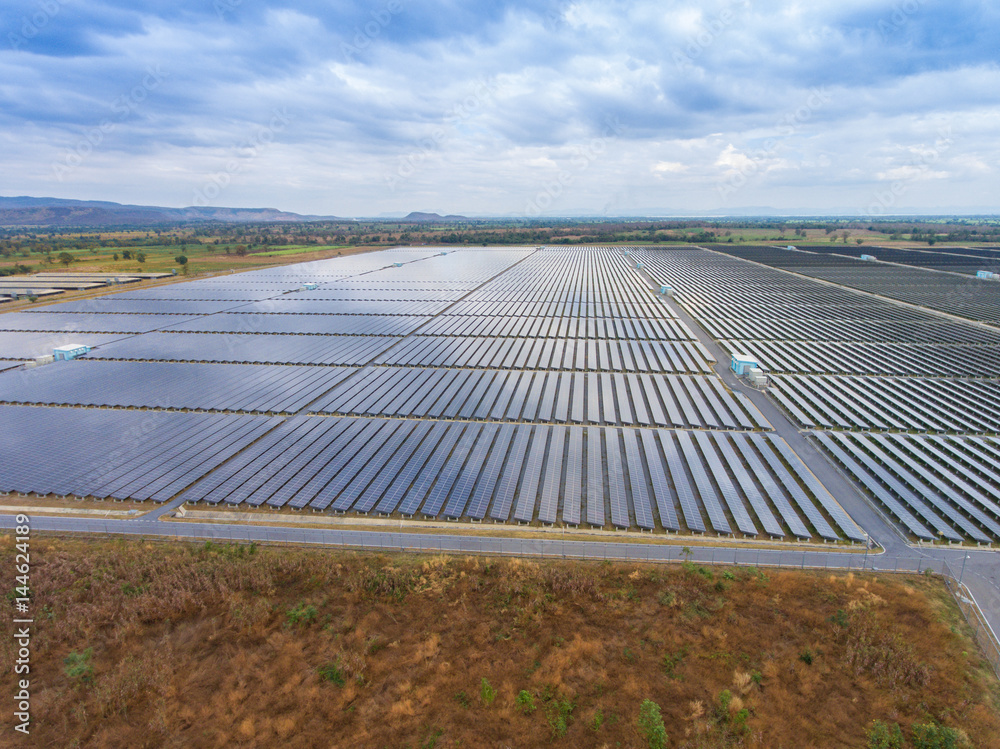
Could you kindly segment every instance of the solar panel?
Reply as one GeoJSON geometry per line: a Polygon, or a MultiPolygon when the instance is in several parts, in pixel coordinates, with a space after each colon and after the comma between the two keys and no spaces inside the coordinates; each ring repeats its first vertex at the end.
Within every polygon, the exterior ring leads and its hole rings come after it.
{"type": "Polygon", "coordinates": [[[586,491],[587,511],[587,522],[593,526],[600,527],[604,525],[605,519],[604,463],[602,451],[600,430],[592,427],[587,430],[587,487],[586,491]]]}

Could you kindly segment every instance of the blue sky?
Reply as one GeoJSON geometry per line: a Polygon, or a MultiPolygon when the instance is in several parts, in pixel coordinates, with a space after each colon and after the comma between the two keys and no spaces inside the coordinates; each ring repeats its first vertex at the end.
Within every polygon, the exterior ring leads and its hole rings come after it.
{"type": "Polygon", "coordinates": [[[110,200],[140,204],[266,207],[323,215],[366,216],[423,210],[474,215],[670,215],[768,206],[783,210],[881,215],[923,210],[1000,211],[1000,4],[983,0],[791,0],[508,2],[292,0],[5,0],[0,31],[0,194],[110,200]]]}

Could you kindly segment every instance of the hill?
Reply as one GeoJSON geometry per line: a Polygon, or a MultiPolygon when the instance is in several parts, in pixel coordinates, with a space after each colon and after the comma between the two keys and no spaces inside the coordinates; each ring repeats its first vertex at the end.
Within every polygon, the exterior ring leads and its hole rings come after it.
{"type": "Polygon", "coordinates": [[[459,215],[450,215],[442,216],[437,213],[431,213],[414,211],[405,216],[401,221],[426,222],[440,222],[461,221],[468,220],[467,217],[459,215]]]}
{"type": "MultiPolygon", "coordinates": [[[[646,746],[657,703],[670,747],[864,747],[877,719],[910,739],[919,731],[946,732],[975,746],[1000,746],[1000,691],[939,578],[830,574],[748,568],[560,562],[367,554],[295,548],[34,539],[31,550],[32,635],[31,646],[32,735],[23,746],[372,746],[449,747],[646,746]]],[[[0,657],[14,663],[13,610],[8,601],[0,657]]],[[[9,535],[0,544],[0,559],[13,569],[16,551],[9,535]]],[[[6,694],[15,695],[13,669],[6,669],[0,681],[6,694]]]]}
{"type": "Polygon", "coordinates": [[[0,197],[0,226],[84,227],[107,226],[145,226],[170,223],[205,222],[298,222],[336,219],[331,216],[305,216],[270,208],[243,209],[239,208],[193,206],[184,208],[172,208],[153,206],[127,205],[104,201],[88,201],[20,196],[22,197],[0,197]]]}

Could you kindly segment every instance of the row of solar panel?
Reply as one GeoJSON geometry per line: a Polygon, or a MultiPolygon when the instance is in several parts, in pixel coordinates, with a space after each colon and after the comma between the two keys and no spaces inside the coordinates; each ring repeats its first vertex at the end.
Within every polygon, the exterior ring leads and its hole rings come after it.
{"type": "Polygon", "coordinates": [[[233,456],[281,422],[281,417],[223,414],[203,414],[9,406],[0,406],[0,420],[5,426],[0,432],[0,491],[162,501],[167,500],[233,456]]]}
{"type": "Polygon", "coordinates": [[[893,434],[872,434],[820,433],[816,436],[836,459],[914,536],[923,540],[973,541],[987,544],[1000,541],[1000,475],[996,468],[1000,460],[1000,446],[995,441],[978,438],[950,438],[893,434]]]}
{"type": "Polygon", "coordinates": [[[946,379],[776,375],[772,379],[771,393],[801,425],[809,427],[841,428],[851,430],[909,430],[929,432],[1000,433],[1000,412],[995,408],[1000,399],[1000,383],[995,381],[946,379]]]}
{"type": "Polygon", "coordinates": [[[918,343],[955,343],[999,345],[1000,333],[983,328],[976,328],[962,323],[938,320],[913,322],[857,320],[842,321],[770,320],[734,320],[703,318],[691,312],[714,339],[840,341],[918,343]]]}
{"type": "Polygon", "coordinates": [[[378,355],[401,340],[397,337],[365,336],[283,335],[203,333],[183,333],[154,332],[119,340],[99,347],[88,354],[87,359],[140,360],[247,363],[264,364],[362,365],[370,362],[378,355]]]}
{"type": "Polygon", "coordinates": [[[996,377],[1000,369],[1000,348],[991,346],[952,344],[845,343],[838,342],[725,340],[721,342],[728,351],[752,355],[770,372],[821,374],[928,375],[962,377],[996,377]]]}
{"type": "MultiPolygon", "coordinates": [[[[840,296],[846,292],[838,289],[832,299],[812,299],[810,294],[803,289],[802,298],[783,296],[771,300],[769,285],[762,283],[737,283],[732,291],[739,296],[736,300],[716,294],[709,296],[696,295],[685,296],[685,304],[700,317],[741,320],[859,320],[928,321],[935,319],[926,312],[869,298],[844,299],[840,296]],[[761,303],[747,304],[741,298],[747,294],[755,300],[762,296],[765,301],[761,303]]],[[[699,288],[705,281],[700,279],[693,285],[682,288],[699,288]]]]}
{"type": "Polygon", "coordinates": [[[68,313],[103,314],[152,314],[209,315],[225,311],[242,313],[352,315],[434,315],[448,307],[451,302],[367,300],[336,300],[304,299],[297,295],[281,295],[266,300],[235,303],[215,301],[153,300],[124,300],[118,301],[113,298],[62,303],[33,310],[34,314],[68,313]]]}
{"type": "Polygon", "coordinates": [[[313,406],[313,411],[349,415],[377,415],[448,419],[458,419],[588,423],[738,429],[770,429],[770,425],[753,405],[736,399],[716,377],[681,375],[660,375],[585,373],[368,367],[336,387],[313,406]]]}
{"type": "Polygon", "coordinates": [[[522,425],[301,417],[289,421],[181,496],[188,501],[282,507],[480,520],[605,525],[700,532],[756,535],[864,539],[863,534],[819,483],[803,486],[806,469],[781,439],[766,435],[522,425]]]}
{"type": "Polygon", "coordinates": [[[708,355],[700,343],[593,339],[587,340],[540,338],[464,338],[429,336],[414,336],[406,339],[377,358],[375,363],[417,366],[532,369],[539,370],[557,369],[587,371],[670,372],[708,373],[711,369],[705,360],[708,355]]]}
{"type": "Polygon", "coordinates": [[[497,316],[506,317],[516,316],[537,317],[591,317],[614,318],[672,318],[676,317],[665,304],[653,302],[612,302],[596,301],[592,302],[552,301],[477,301],[463,300],[448,310],[447,315],[497,316]]]}
{"type": "Polygon", "coordinates": [[[147,299],[143,300],[131,299],[119,299],[116,295],[96,299],[65,302],[46,306],[30,311],[36,314],[68,313],[83,314],[136,314],[181,315],[191,316],[212,314],[223,311],[237,309],[248,303],[243,301],[200,301],[147,299]]]}
{"type": "Polygon", "coordinates": [[[477,336],[497,337],[606,338],[630,340],[693,340],[694,336],[683,322],[673,319],[615,318],[521,317],[453,316],[442,315],[420,330],[420,335],[477,336]]]}
{"type": "Polygon", "coordinates": [[[145,408],[286,413],[298,411],[358,369],[333,367],[107,361],[79,359],[29,370],[8,371],[0,375],[0,402],[11,403],[130,407],[145,408]]]}

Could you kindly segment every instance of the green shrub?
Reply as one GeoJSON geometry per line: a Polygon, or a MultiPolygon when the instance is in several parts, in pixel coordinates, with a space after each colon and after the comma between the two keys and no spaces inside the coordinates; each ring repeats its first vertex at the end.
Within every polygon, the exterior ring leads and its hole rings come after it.
{"type": "Polygon", "coordinates": [[[595,714],[590,724],[591,730],[598,732],[604,722],[604,718],[602,710],[598,709],[595,714]]]}
{"type": "Polygon", "coordinates": [[[879,720],[875,720],[873,726],[868,732],[867,749],[902,749],[903,745],[903,737],[899,724],[894,722],[891,726],[879,720]]]}
{"type": "Polygon", "coordinates": [[[814,659],[814,655],[812,651],[807,649],[800,654],[799,659],[803,662],[808,665],[812,664],[814,659]]]}
{"type": "Polygon", "coordinates": [[[470,702],[468,694],[463,690],[457,693],[454,697],[455,701],[462,707],[468,709],[470,706],[470,702]]]}
{"type": "Polygon", "coordinates": [[[650,749],[665,749],[667,737],[659,705],[651,700],[647,699],[641,704],[638,725],[645,735],[650,749]]]}
{"type": "Polygon", "coordinates": [[[566,699],[556,699],[550,702],[546,710],[546,718],[550,726],[553,739],[565,736],[568,726],[572,719],[572,713],[575,708],[575,704],[566,699]]]}
{"type": "Polygon", "coordinates": [[[914,749],[958,749],[969,746],[964,736],[955,729],[931,723],[925,724],[916,724],[912,726],[912,742],[914,749]]]}
{"type": "Polygon", "coordinates": [[[325,681],[330,682],[339,687],[343,687],[346,681],[345,677],[339,666],[339,661],[320,667],[318,670],[320,677],[325,681]]]}
{"type": "Polygon", "coordinates": [[[496,697],[496,691],[485,677],[481,678],[480,697],[483,704],[487,706],[491,705],[494,701],[496,697]]]}
{"type": "Polygon", "coordinates": [[[298,624],[309,624],[317,617],[318,611],[312,604],[307,605],[301,602],[286,611],[286,626],[290,626],[298,624]]]}
{"type": "Polygon", "coordinates": [[[516,705],[526,714],[532,713],[536,708],[534,697],[531,693],[526,690],[521,690],[516,697],[516,705]]]}
{"type": "Polygon", "coordinates": [[[93,680],[94,669],[90,662],[93,652],[93,648],[88,648],[81,653],[72,652],[64,658],[64,662],[65,666],[64,671],[67,677],[81,683],[88,683],[93,680]]]}

